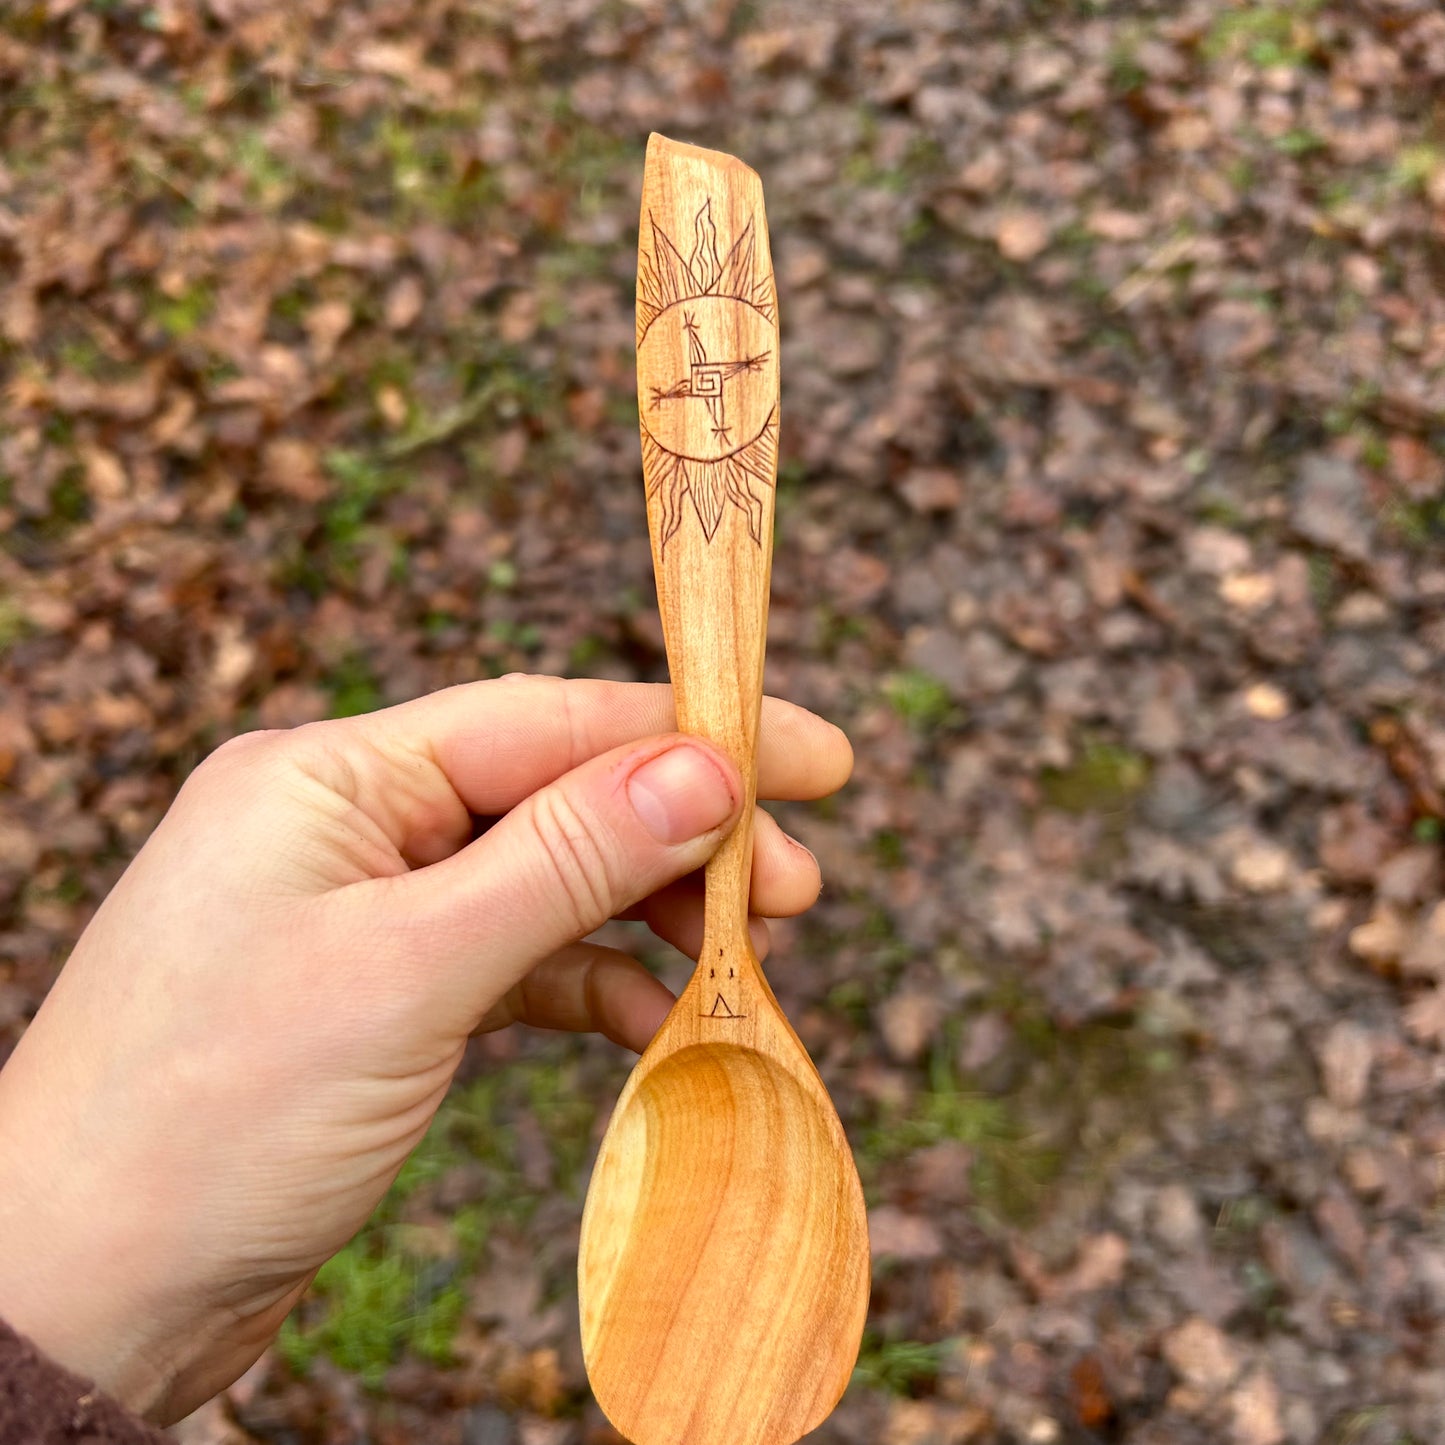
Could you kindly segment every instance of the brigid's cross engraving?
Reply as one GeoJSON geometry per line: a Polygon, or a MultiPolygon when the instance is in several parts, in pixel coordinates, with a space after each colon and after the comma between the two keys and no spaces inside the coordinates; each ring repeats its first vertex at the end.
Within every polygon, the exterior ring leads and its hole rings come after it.
{"type": "Polygon", "coordinates": [[[689,374],[668,388],[652,387],[652,409],[656,410],[662,401],[702,399],[712,420],[712,436],[723,444],[731,440],[725,418],[725,386],[729,380],[746,372],[760,371],[772,352],[766,351],[738,360],[709,362],[696,320],[692,312],[685,312],[683,324],[688,340],[690,366],[689,374]]]}

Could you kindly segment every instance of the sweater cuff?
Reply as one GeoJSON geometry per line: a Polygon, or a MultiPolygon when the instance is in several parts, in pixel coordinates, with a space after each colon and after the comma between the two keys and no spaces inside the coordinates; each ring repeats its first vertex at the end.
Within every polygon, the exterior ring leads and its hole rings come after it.
{"type": "Polygon", "coordinates": [[[149,1426],[90,1384],[57,1364],[0,1320],[0,1445],[120,1445],[168,1445],[168,1437],[149,1426]]]}

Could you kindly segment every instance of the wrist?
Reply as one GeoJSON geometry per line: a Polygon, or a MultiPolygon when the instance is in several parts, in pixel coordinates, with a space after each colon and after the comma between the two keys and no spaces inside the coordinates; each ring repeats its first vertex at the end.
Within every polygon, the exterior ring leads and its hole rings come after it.
{"type": "Polygon", "coordinates": [[[143,1224],[144,1200],[103,1189],[93,1162],[73,1157],[55,1131],[35,1129],[24,1114],[10,1079],[0,1079],[0,1312],[0,1317],[59,1365],[88,1380],[136,1414],[152,1414],[164,1398],[179,1364],[163,1345],[158,1316],[141,1287],[158,1254],[152,1230],[143,1224]]]}

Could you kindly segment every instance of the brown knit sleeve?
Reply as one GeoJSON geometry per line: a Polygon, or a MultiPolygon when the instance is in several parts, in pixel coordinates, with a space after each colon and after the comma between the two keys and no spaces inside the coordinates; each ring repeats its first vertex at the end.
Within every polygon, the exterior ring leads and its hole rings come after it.
{"type": "Polygon", "coordinates": [[[42,1354],[35,1346],[0,1321],[0,1445],[111,1445],[168,1445],[168,1437],[145,1424],[114,1401],[42,1354]]]}

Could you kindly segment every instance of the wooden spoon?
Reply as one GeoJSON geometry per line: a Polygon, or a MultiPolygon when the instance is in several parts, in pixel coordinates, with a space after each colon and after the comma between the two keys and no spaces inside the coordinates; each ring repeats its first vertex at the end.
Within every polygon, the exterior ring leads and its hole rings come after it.
{"type": "Polygon", "coordinates": [[[849,1383],[867,1308],[870,1269],[864,1203],[853,1158],[826,1088],[762,974],[747,931],[759,720],[772,545],[779,391],[777,306],[760,181],[736,158],[651,136],[644,175],[637,294],[638,383],[643,461],[654,564],[679,726],[724,748],[740,767],[748,794],[741,821],[707,867],[704,941],[695,973],[624,1088],[600,1150],[582,1221],[579,1278],[583,1350],[594,1393],[611,1422],[636,1445],[788,1445],[824,1419],[849,1383]]]}

